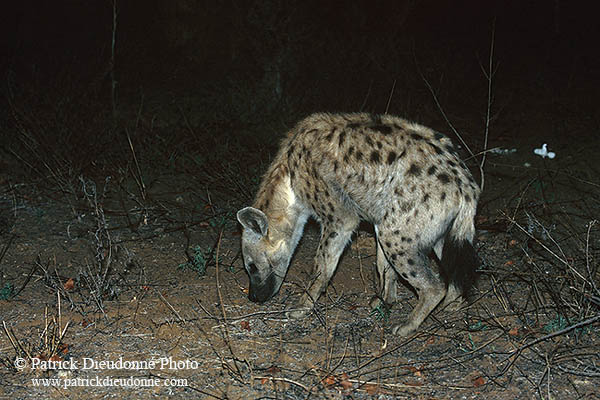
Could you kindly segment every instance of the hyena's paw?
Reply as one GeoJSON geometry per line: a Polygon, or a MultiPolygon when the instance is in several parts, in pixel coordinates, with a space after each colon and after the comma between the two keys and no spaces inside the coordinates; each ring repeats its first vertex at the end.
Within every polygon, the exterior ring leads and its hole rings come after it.
{"type": "Polygon", "coordinates": [[[464,306],[466,302],[461,293],[454,285],[450,285],[447,290],[445,297],[439,308],[448,311],[452,312],[457,311],[464,306]]]}
{"type": "Polygon", "coordinates": [[[375,296],[370,302],[369,304],[371,311],[371,315],[375,316],[378,319],[387,321],[389,317],[390,313],[391,306],[389,305],[379,297],[375,296]]]}
{"type": "Polygon", "coordinates": [[[292,310],[286,312],[286,317],[289,319],[300,319],[305,317],[311,310],[311,308],[301,306],[296,309],[292,310]]]}
{"type": "Polygon", "coordinates": [[[393,327],[392,333],[399,336],[403,337],[407,337],[414,333],[415,332],[417,328],[415,327],[411,324],[407,324],[403,325],[397,325],[393,327]]]}
{"type": "Polygon", "coordinates": [[[454,312],[459,310],[464,306],[466,305],[466,301],[461,296],[455,299],[445,299],[442,303],[440,307],[440,308],[446,310],[444,311],[454,312]]]}
{"type": "Polygon", "coordinates": [[[370,300],[369,305],[369,306],[372,311],[374,310],[381,309],[386,306],[385,302],[379,297],[377,296],[375,296],[370,300]]]}

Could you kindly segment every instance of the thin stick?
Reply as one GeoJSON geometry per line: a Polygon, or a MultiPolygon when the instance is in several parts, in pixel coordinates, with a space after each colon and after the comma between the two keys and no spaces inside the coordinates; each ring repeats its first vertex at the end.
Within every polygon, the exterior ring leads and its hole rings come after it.
{"type": "Polygon", "coordinates": [[[130,137],[129,131],[126,128],[126,134],[130,148],[131,151],[133,156],[134,163],[135,163],[138,175],[137,178],[134,173],[134,177],[139,187],[140,191],[141,194],[144,201],[146,200],[146,189],[141,171],[136,155],[135,150],[130,137]]]}
{"type": "Polygon", "coordinates": [[[224,325],[225,341],[230,352],[233,358],[233,363],[237,373],[241,377],[243,376],[237,365],[235,353],[231,344],[226,314],[223,302],[222,294],[220,289],[219,270],[219,257],[220,247],[222,236],[223,230],[221,229],[219,233],[217,244],[215,259],[216,279],[216,286],[220,305],[224,323],[223,327],[224,325]]]}
{"type": "Polygon", "coordinates": [[[488,82],[487,107],[486,114],[485,131],[483,152],[482,159],[480,166],[481,178],[481,190],[483,191],[484,187],[485,179],[483,172],[487,154],[486,150],[488,145],[489,127],[490,121],[492,98],[492,85],[494,72],[493,69],[493,58],[495,38],[495,18],[492,27],[489,60],[488,69],[487,73],[484,72],[488,82]]]}
{"type": "Polygon", "coordinates": [[[595,294],[600,294],[600,292],[594,281],[592,273],[590,267],[590,260],[591,256],[589,254],[589,246],[590,232],[592,228],[592,227],[597,221],[598,220],[593,220],[589,223],[586,238],[586,267],[590,281],[594,290],[595,294]]]}
{"type": "Polygon", "coordinates": [[[303,389],[307,392],[311,393],[311,389],[304,385],[296,381],[290,379],[268,376],[256,376],[252,378],[258,380],[264,380],[277,381],[286,382],[297,386],[303,389]]]}
{"type": "Polygon", "coordinates": [[[389,108],[393,95],[397,81],[396,79],[395,79],[389,95],[385,110],[384,114],[387,114],[389,109],[389,108]]]}
{"type": "Polygon", "coordinates": [[[117,0],[113,0],[112,15],[113,16],[112,23],[112,30],[111,53],[110,67],[111,83],[111,100],[113,119],[117,118],[116,117],[116,90],[117,82],[115,78],[115,51],[116,41],[117,19],[117,0]]]}
{"type": "Polygon", "coordinates": [[[518,357],[522,352],[524,350],[536,344],[554,337],[562,335],[576,329],[593,323],[596,321],[600,320],[600,314],[593,317],[572,325],[558,331],[553,332],[531,341],[523,345],[517,349],[510,353],[510,354],[505,360],[513,356],[515,356],[513,360],[503,369],[500,375],[504,374],[516,361],[518,357]]]}
{"type": "Polygon", "coordinates": [[[371,81],[368,88],[366,95],[362,104],[360,108],[359,107],[359,111],[362,111],[364,108],[370,95],[372,86],[373,84],[373,80],[371,80],[371,81]]]}
{"type": "Polygon", "coordinates": [[[174,315],[178,318],[179,322],[183,322],[185,324],[186,321],[182,318],[172,305],[167,301],[159,290],[157,290],[157,292],[160,297],[160,298],[168,308],[172,311],[174,315]]]}

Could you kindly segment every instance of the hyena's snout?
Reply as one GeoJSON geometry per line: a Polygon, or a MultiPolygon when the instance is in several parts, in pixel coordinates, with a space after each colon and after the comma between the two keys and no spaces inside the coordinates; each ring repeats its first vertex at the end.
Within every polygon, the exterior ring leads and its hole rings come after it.
{"type": "Polygon", "coordinates": [[[261,277],[250,275],[250,283],[248,297],[250,301],[259,303],[263,303],[267,301],[277,294],[282,283],[277,281],[274,274],[270,274],[265,280],[259,278],[261,277]]]}

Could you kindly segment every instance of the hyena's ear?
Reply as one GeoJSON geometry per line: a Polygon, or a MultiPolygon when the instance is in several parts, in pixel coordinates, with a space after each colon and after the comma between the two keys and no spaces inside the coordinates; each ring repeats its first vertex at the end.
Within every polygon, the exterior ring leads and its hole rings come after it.
{"type": "Polygon", "coordinates": [[[268,225],[268,221],[266,216],[263,212],[258,209],[251,207],[246,207],[238,211],[237,216],[238,221],[241,223],[244,229],[248,229],[261,236],[265,236],[267,233],[268,225]]]}

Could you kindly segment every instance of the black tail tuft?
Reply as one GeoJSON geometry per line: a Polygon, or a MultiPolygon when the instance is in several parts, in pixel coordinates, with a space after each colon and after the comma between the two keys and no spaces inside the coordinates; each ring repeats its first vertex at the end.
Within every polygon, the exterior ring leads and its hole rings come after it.
{"type": "Polygon", "coordinates": [[[441,268],[441,274],[444,280],[447,285],[453,285],[458,288],[464,297],[465,297],[477,278],[476,270],[480,264],[480,260],[476,253],[472,243],[466,240],[458,240],[450,234],[446,237],[442,253],[441,268]]]}

